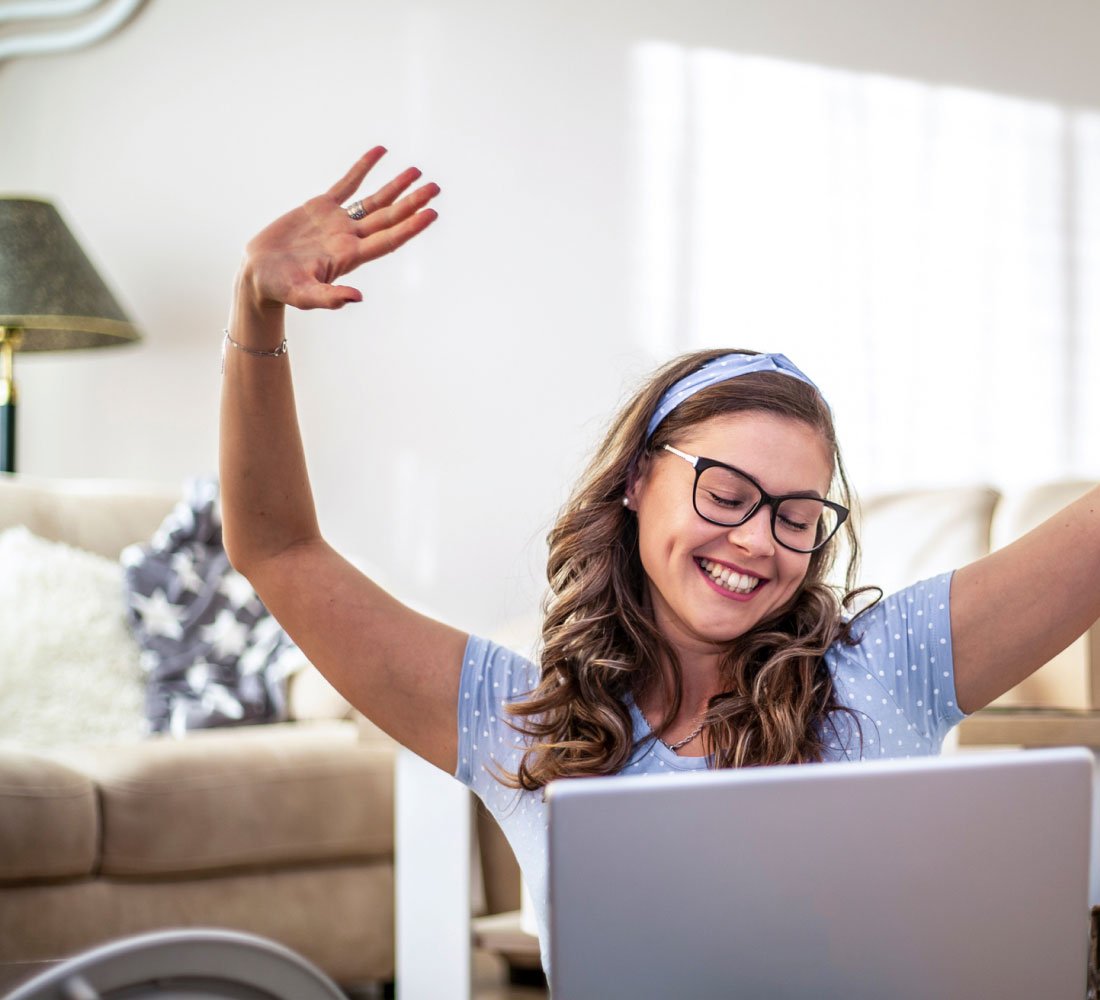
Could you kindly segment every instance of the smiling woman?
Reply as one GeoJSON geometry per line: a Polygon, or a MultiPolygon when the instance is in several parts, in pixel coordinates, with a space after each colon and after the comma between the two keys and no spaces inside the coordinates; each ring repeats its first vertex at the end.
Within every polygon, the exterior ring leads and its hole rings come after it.
{"type": "Polygon", "coordinates": [[[859,550],[847,509],[852,505],[829,406],[813,383],[784,356],[722,350],[685,355],[660,368],[619,413],[550,533],[543,648],[537,662],[410,610],[342,559],[320,535],[296,419],[284,327],[285,307],[337,309],[362,299],[340,276],[413,240],[436,219],[430,204],[440,189],[411,168],[345,209],[384,151],[367,152],[331,189],[275,221],[247,244],[231,314],[222,403],[223,537],[231,559],[305,654],[354,705],[404,745],[472,788],[499,820],[521,864],[543,933],[548,923],[545,784],[556,778],[936,754],[950,728],[1033,671],[1100,617],[1100,493],[1094,491],[1014,544],[954,573],[917,583],[849,617],[846,611],[859,550]],[[848,546],[847,586],[839,592],[825,583],[842,537],[848,546]]]}
{"type": "MultiPolygon", "coordinates": [[[[846,505],[826,498],[831,490],[847,503],[848,491],[828,407],[813,384],[783,356],[713,351],[684,356],[665,367],[623,409],[550,535],[549,573],[552,591],[543,631],[542,680],[530,702],[510,707],[534,742],[519,768],[519,784],[530,791],[557,777],[614,773],[626,766],[637,744],[628,704],[636,704],[659,738],[685,756],[709,755],[719,767],[822,760],[827,719],[840,708],[821,655],[846,634],[837,597],[823,582],[834,560],[836,530],[846,522],[846,505]]],[[[849,531],[852,562],[859,547],[849,531]]]]}

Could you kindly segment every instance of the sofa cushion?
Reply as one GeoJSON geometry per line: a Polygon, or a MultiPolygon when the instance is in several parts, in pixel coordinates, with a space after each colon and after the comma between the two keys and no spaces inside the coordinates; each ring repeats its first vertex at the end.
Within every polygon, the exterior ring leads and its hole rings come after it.
{"type": "Polygon", "coordinates": [[[1040,524],[1093,489],[1098,484],[1093,480],[1059,480],[1023,489],[1006,490],[997,507],[992,526],[991,549],[997,549],[1003,547],[1040,524]]]}
{"type": "Polygon", "coordinates": [[[306,663],[305,657],[263,605],[249,581],[230,567],[223,544],[217,480],[193,479],[187,482],[183,497],[160,526],[150,542],[127,547],[120,556],[125,572],[129,624],[142,649],[142,664],[147,672],[146,709],[150,730],[183,736],[187,730],[286,720],[286,679],[306,663]]]}
{"type": "Polygon", "coordinates": [[[307,664],[287,679],[287,707],[290,718],[301,721],[312,720],[353,718],[355,713],[352,707],[343,697],[312,664],[307,664]]]}
{"type": "Polygon", "coordinates": [[[962,566],[988,553],[992,516],[999,494],[985,487],[961,487],[937,490],[915,490],[875,497],[863,502],[858,516],[862,563],[859,579],[862,584],[880,586],[887,595],[920,580],[962,566]]]}
{"type": "Polygon", "coordinates": [[[7,881],[77,877],[92,874],[96,863],[99,829],[95,787],[89,778],[58,762],[26,752],[0,749],[0,879],[7,881]]]}
{"type": "Polygon", "coordinates": [[[393,750],[360,745],[353,722],[309,723],[197,732],[182,740],[152,738],[136,753],[128,747],[85,748],[76,759],[66,750],[58,755],[94,779],[99,787],[102,815],[101,874],[109,876],[182,875],[210,871],[393,856],[393,750]]]}
{"type": "Polygon", "coordinates": [[[52,479],[0,473],[0,529],[22,524],[37,535],[116,559],[124,546],[150,537],[178,496],[178,489],[139,483],[109,480],[52,479]]]}
{"type": "Polygon", "coordinates": [[[138,647],[126,626],[122,596],[122,571],[117,561],[37,537],[21,525],[0,531],[0,635],[4,638],[0,662],[0,740],[21,747],[46,747],[69,743],[139,740],[144,735],[143,686],[138,647]]]}

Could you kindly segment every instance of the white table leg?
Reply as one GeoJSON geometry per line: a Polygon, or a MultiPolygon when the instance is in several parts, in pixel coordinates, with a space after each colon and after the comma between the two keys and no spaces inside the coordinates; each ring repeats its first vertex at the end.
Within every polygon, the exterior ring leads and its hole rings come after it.
{"type": "Polygon", "coordinates": [[[472,795],[461,783],[403,748],[397,758],[395,800],[396,942],[396,989],[399,1000],[471,1000],[471,890],[470,867],[472,826],[472,795]]]}

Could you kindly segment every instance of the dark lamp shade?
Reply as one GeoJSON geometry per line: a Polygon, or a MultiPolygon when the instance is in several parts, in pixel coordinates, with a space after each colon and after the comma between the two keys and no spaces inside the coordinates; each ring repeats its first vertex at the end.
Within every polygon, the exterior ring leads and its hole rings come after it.
{"type": "Polygon", "coordinates": [[[0,326],[23,330],[19,351],[54,351],[108,346],[141,340],[141,336],[100,277],[53,206],[46,201],[23,198],[0,198],[0,326]]]}

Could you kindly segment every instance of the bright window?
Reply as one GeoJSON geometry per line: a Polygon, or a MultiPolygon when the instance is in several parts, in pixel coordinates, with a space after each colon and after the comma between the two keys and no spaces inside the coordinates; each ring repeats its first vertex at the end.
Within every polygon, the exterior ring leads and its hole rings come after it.
{"type": "Polygon", "coordinates": [[[634,68],[635,327],[640,343],[658,359],[703,345],[784,351],[820,384],[834,407],[851,476],[862,493],[923,485],[983,482],[1007,485],[1100,470],[1100,114],[1032,100],[724,52],[654,43],[637,47],[634,68]]]}

